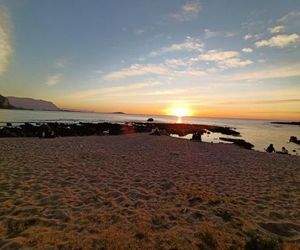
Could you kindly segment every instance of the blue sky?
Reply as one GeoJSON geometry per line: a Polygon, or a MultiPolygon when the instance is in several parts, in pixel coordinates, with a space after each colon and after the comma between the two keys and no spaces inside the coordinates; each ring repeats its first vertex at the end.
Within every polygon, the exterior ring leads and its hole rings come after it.
{"type": "Polygon", "coordinates": [[[187,107],[192,115],[264,118],[268,117],[300,119],[300,0],[272,0],[258,1],[226,0],[220,1],[197,0],[183,1],[175,0],[153,1],[129,0],[125,1],[71,0],[0,0],[0,93],[4,95],[24,96],[51,100],[64,108],[101,111],[121,111],[133,113],[164,113],[175,107],[187,107]]]}

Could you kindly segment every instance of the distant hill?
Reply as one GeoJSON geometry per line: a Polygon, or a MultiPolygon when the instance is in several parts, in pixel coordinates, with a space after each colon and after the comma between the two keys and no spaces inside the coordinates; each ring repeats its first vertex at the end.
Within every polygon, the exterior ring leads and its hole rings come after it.
{"type": "Polygon", "coordinates": [[[7,97],[9,104],[16,108],[34,110],[39,110],[56,111],[60,111],[60,108],[59,108],[53,103],[49,101],[42,100],[38,100],[30,98],[11,97],[7,97]]]}
{"type": "Polygon", "coordinates": [[[0,108],[5,109],[12,109],[14,108],[10,103],[8,99],[9,98],[3,97],[5,96],[0,95],[0,108]]]}

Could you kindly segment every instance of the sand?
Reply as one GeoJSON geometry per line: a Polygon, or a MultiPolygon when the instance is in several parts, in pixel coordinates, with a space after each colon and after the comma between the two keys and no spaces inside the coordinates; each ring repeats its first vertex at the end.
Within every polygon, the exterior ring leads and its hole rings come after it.
{"type": "Polygon", "coordinates": [[[125,136],[100,136],[47,139],[27,138],[0,139],[0,249],[7,249],[94,249],[242,249],[253,233],[267,238],[280,239],[285,249],[299,249],[300,239],[300,157],[284,155],[270,154],[245,150],[233,145],[202,143],[163,136],[152,136],[145,134],[134,134],[125,136]]]}

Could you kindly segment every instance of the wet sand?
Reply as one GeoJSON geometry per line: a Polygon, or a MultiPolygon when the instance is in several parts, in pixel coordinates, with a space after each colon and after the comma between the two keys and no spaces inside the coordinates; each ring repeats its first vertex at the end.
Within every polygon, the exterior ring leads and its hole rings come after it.
{"type": "Polygon", "coordinates": [[[299,249],[300,239],[300,157],[256,152],[239,148],[235,145],[202,143],[163,136],[150,136],[146,134],[130,134],[132,135],[113,136],[69,137],[52,139],[18,138],[0,139],[0,249],[17,249],[21,247],[28,249],[231,249],[243,249],[251,234],[257,234],[267,238],[280,239],[285,249],[299,249]]]}

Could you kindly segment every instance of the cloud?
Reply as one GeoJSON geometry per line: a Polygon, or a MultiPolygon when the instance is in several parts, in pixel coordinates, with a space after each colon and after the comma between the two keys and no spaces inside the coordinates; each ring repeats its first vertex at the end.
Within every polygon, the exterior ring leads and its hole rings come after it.
{"type": "Polygon", "coordinates": [[[268,31],[272,34],[283,32],[285,29],[286,28],[282,25],[278,25],[280,26],[276,26],[274,27],[268,28],[268,31]]]}
{"type": "Polygon", "coordinates": [[[46,85],[52,86],[57,85],[60,81],[61,83],[62,77],[62,75],[60,74],[54,74],[56,75],[52,75],[48,76],[46,83],[46,85]]]}
{"type": "Polygon", "coordinates": [[[205,34],[204,35],[205,39],[213,38],[218,36],[222,34],[221,32],[209,30],[210,29],[206,29],[204,30],[205,34]]]}
{"type": "Polygon", "coordinates": [[[193,38],[188,36],[182,43],[175,43],[167,47],[164,47],[156,51],[151,52],[149,55],[151,57],[159,56],[166,53],[182,51],[186,51],[190,52],[193,51],[197,51],[199,52],[203,50],[204,44],[201,40],[197,38],[193,38]]]}
{"type": "Polygon", "coordinates": [[[209,61],[223,61],[230,58],[237,57],[239,56],[239,53],[235,51],[225,51],[213,50],[209,50],[208,52],[199,56],[200,60],[209,61]]]}
{"type": "Polygon", "coordinates": [[[300,64],[295,64],[293,65],[289,65],[263,70],[253,72],[245,73],[241,73],[230,77],[227,79],[231,81],[234,80],[255,80],[270,79],[283,78],[300,76],[300,64]]]}
{"type": "Polygon", "coordinates": [[[141,34],[145,33],[146,30],[141,28],[139,29],[137,29],[134,31],[136,35],[143,35],[141,34]]]}
{"type": "Polygon", "coordinates": [[[111,81],[123,79],[132,77],[148,75],[166,76],[171,77],[200,77],[206,75],[206,72],[200,70],[187,68],[189,69],[185,69],[179,70],[177,68],[181,66],[188,66],[188,63],[178,59],[170,59],[160,64],[134,64],[127,68],[124,68],[118,71],[114,71],[104,75],[102,79],[106,81],[111,81]]]}
{"type": "Polygon", "coordinates": [[[172,14],[172,17],[177,20],[182,22],[191,20],[192,19],[196,18],[202,9],[200,2],[201,1],[195,0],[185,3],[178,12],[172,14]]]}
{"type": "Polygon", "coordinates": [[[254,36],[251,34],[246,34],[243,38],[245,39],[243,40],[248,40],[252,38],[254,36]]]}
{"type": "Polygon", "coordinates": [[[0,8],[0,75],[1,75],[6,72],[13,50],[11,44],[10,32],[9,25],[9,18],[5,11],[5,10],[0,8]]]}
{"type": "Polygon", "coordinates": [[[226,38],[234,37],[236,34],[237,33],[231,32],[226,32],[225,35],[226,38]]]}
{"type": "Polygon", "coordinates": [[[285,23],[290,21],[294,19],[298,19],[300,16],[300,11],[292,11],[290,12],[284,16],[279,19],[278,18],[278,22],[285,23]]]}
{"type": "Polygon", "coordinates": [[[281,48],[286,47],[299,41],[300,38],[298,34],[294,33],[295,34],[285,35],[279,35],[271,37],[269,40],[262,40],[258,41],[255,43],[256,47],[277,47],[281,48]]]}
{"type": "Polygon", "coordinates": [[[118,86],[108,87],[99,88],[90,90],[77,92],[71,95],[70,97],[75,98],[86,98],[95,96],[99,95],[103,95],[114,94],[126,91],[130,91],[139,89],[143,89],[148,87],[152,87],[161,84],[160,82],[156,81],[145,81],[147,82],[136,83],[125,85],[118,86]]]}
{"type": "Polygon", "coordinates": [[[245,67],[243,66],[249,65],[253,63],[251,60],[242,60],[239,58],[240,56],[239,52],[235,51],[228,51],[214,50],[210,50],[206,53],[202,54],[197,58],[192,58],[190,63],[194,63],[200,60],[205,61],[211,62],[215,62],[219,68],[224,69],[240,67],[245,67]]]}
{"type": "Polygon", "coordinates": [[[165,74],[168,72],[168,68],[165,65],[161,64],[144,64],[146,65],[140,64],[134,64],[130,66],[130,67],[122,69],[121,70],[112,72],[105,75],[104,74],[103,80],[104,80],[108,81],[121,79],[130,77],[146,75],[152,74],[157,75],[165,74]]]}
{"type": "Polygon", "coordinates": [[[300,99],[278,99],[274,100],[248,100],[242,101],[244,100],[232,101],[219,103],[219,104],[226,105],[232,105],[241,104],[245,105],[254,104],[274,104],[291,103],[300,103],[300,99]]]}
{"type": "Polygon", "coordinates": [[[253,49],[249,48],[244,48],[243,47],[242,52],[247,53],[252,53],[253,51],[253,49]]]}
{"type": "Polygon", "coordinates": [[[54,64],[54,67],[58,69],[62,68],[66,68],[64,67],[70,63],[64,58],[60,58],[56,60],[54,64]]]}
{"type": "Polygon", "coordinates": [[[205,29],[204,32],[204,38],[207,39],[213,38],[216,37],[222,36],[226,38],[234,37],[235,35],[235,33],[233,32],[225,32],[217,31],[213,31],[209,29],[205,29]]]}
{"type": "Polygon", "coordinates": [[[182,66],[186,66],[187,64],[186,62],[180,59],[168,59],[163,63],[169,67],[173,68],[177,68],[182,66]]]}
{"type": "Polygon", "coordinates": [[[226,69],[230,68],[243,67],[249,65],[253,63],[251,60],[242,60],[239,58],[230,58],[219,62],[218,64],[220,68],[226,69]]]}

